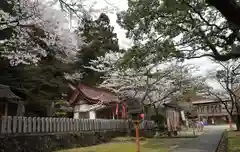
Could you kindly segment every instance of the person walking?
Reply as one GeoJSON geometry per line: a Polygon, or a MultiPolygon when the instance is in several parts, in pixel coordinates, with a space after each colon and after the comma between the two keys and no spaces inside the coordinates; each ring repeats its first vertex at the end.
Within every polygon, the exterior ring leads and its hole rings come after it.
{"type": "Polygon", "coordinates": [[[200,125],[201,131],[203,131],[204,125],[203,121],[200,121],[200,125]]]}

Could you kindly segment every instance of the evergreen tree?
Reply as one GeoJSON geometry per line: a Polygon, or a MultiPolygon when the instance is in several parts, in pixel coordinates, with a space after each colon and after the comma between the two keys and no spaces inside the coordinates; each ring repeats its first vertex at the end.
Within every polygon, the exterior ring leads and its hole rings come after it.
{"type": "Polygon", "coordinates": [[[134,40],[134,44],[142,48],[141,52],[135,53],[135,58],[140,58],[139,61],[142,62],[142,54],[145,58],[152,57],[152,61],[147,62],[149,63],[158,60],[168,59],[172,57],[183,59],[206,57],[210,57],[219,61],[226,61],[230,59],[235,59],[240,57],[239,32],[239,20],[235,17],[240,8],[236,0],[223,1],[215,0],[200,1],[198,0],[152,0],[128,0],[128,10],[122,12],[118,14],[118,23],[127,30],[127,36],[134,40]]]}
{"type": "Polygon", "coordinates": [[[110,21],[107,15],[103,13],[102,13],[97,20],[93,20],[87,17],[84,18],[82,22],[83,26],[79,27],[77,31],[77,33],[83,37],[86,44],[87,45],[84,45],[79,53],[78,58],[77,66],[83,74],[82,81],[82,83],[93,85],[99,84],[102,80],[101,77],[104,73],[97,72],[92,70],[88,68],[90,65],[91,60],[96,60],[97,58],[98,57],[103,56],[108,52],[112,51],[116,52],[119,51],[118,41],[117,36],[117,34],[113,32],[114,28],[110,25],[110,21]]]}
{"type": "Polygon", "coordinates": [[[15,93],[25,101],[26,105],[26,114],[33,114],[39,116],[44,116],[49,115],[48,110],[54,102],[61,100],[66,100],[62,93],[68,93],[68,85],[63,74],[72,70],[69,65],[61,62],[52,56],[48,56],[41,59],[38,66],[32,65],[26,65],[20,64],[17,66],[11,66],[8,60],[3,58],[0,61],[0,84],[9,85],[15,93]]]}
{"type": "Polygon", "coordinates": [[[66,63],[62,62],[61,54],[65,56],[65,59],[72,55],[70,54],[76,50],[76,47],[72,39],[74,35],[67,29],[62,26],[66,21],[63,16],[62,13],[38,1],[20,0],[1,0],[0,3],[0,77],[0,84],[9,85],[16,94],[22,98],[22,100],[26,102],[26,112],[29,113],[40,116],[45,116],[49,114],[48,110],[55,101],[64,100],[62,93],[66,93],[68,90],[68,85],[65,79],[64,73],[71,73],[72,68],[66,63]],[[25,63],[32,63],[35,62],[35,65],[25,63]]]}

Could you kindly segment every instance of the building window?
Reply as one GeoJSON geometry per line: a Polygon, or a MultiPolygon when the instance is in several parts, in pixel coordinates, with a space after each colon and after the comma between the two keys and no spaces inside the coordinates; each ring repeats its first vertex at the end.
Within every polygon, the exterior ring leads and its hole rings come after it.
{"type": "Polygon", "coordinates": [[[215,105],[212,105],[212,113],[215,113],[215,105]]]}
{"type": "Polygon", "coordinates": [[[219,112],[218,109],[218,105],[215,105],[215,112],[218,113],[219,112]]]}
{"type": "Polygon", "coordinates": [[[219,105],[219,111],[221,114],[222,111],[222,107],[220,103],[219,105]]]}

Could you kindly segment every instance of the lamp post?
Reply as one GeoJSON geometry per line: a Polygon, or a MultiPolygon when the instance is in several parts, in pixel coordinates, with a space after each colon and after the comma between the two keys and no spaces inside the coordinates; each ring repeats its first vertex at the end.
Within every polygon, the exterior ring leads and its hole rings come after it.
{"type": "Polygon", "coordinates": [[[139,135],[139,126],[140,122],[138,119],[136,122],[135,120],[135,124],[136,136],[136,148],[137,148],[136,152],[140,152],[140,148],[139,135]]]}
{"type": "Polygon", "coordinates": [[[138,120],[134,121],[135,125],[136,137],[136,150],[137,148],[136,152],[140,152],[140,148],[139,133],[139,126],[142,121],[144,118],[144,114],[140,114],[140,120],[138,120]]]}

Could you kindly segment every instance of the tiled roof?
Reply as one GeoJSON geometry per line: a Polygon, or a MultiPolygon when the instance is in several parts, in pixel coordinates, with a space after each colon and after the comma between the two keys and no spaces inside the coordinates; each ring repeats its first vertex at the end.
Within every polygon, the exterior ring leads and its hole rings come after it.
{"type": "Polygon", "coordinates": [[[95,88],[84,85],[80,85],[78,86],[84,94],[90,98],[97,100],[100,100],[104,102],[115,101],[117,102],[118,100],[117,96],[116,96],[112,93],[111,92],[106,90],[106,89],[95,88]]]}
{"type": "Polygon", "coordinates": [[[81,84],[79,84],[72,94],[70,101],[70,103],[77,102],[79,102],[75,100],[78,100],[79,96],[81,96],[88,99],[88,101],[92,102],[96,102],[100,101],[104,103],[119,102],[118,97],[113,93],[105,89],[100,88],[96,88],[81,84]]]}
{"type": "Polygon", "coordinates": [[[11,99],[20,99],[20,97],[16,96],[11,90],[9,86],[4,85],[0,84],[0,98],[11,99]]]}

